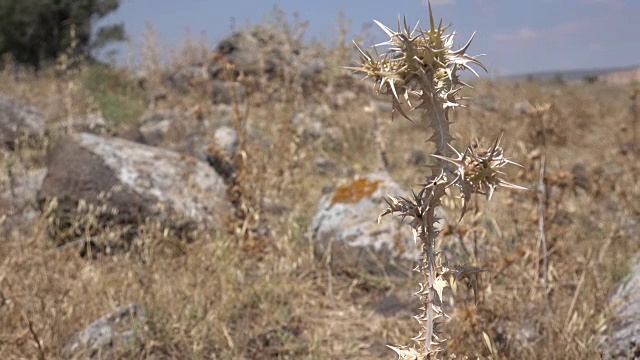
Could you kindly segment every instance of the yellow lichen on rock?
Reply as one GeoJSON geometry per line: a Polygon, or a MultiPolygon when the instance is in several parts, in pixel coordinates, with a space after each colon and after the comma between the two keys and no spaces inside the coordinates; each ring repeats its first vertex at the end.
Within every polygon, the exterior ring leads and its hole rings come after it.
{"type": "Polygon", "coordinates": [[[379,180],[373,180],[371,181],[366,178],[362,178],[337,188],[331,200],[331,206],[337,203],[357,203],[362,199],[374,193],[378,189],[378,185],[382,182],[379,180]]]}

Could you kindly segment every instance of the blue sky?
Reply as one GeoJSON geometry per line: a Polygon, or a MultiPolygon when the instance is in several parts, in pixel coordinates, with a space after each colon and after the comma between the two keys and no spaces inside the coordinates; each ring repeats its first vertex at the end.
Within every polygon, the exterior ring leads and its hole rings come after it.
{"type": "MultiPolygon", "coordinates": [[[[487,53],[483,59],[493,76],[553,70],[602,68],[640,65],[640,0],[431,0],[435,16],[453,24],[462,44],[476,30],[477,35],[469,53],[487,53]]],[[[429,16],[425,0],[181,0],[121,0],[120,9],[104,21],[122,21],[134,44],[140,44],[148,22],[160,35],[160,41],[169,49],[176,46],[190,34],[196,38],[204,33],[212,48],[218,41],[231,32],[233,22],[237,27],[262,22],[275,6],[290,14],[297,13],[301,19],[310,21],[306,37],[328,42],[335,41],[336,16],[342,11],[351,24],[352,33],[357,34],[368,28],[374,34],[380,34],[377,28],[371,28],[373,18],[393,27],[396,23],[398,15],[405,16],[412,23],[418,20],[426,24],[429,16]]]]}

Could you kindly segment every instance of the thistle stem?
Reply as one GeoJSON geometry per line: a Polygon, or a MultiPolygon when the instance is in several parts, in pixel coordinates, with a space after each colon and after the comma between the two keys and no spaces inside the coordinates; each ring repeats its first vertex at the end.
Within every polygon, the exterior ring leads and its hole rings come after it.
{"type": "MultiPolygon", "coordinates": [[[[433,86],[434,79],[423,72],[421,72],[420,81],[420,86],[423,90],[423,95],[428,102],[426,108],[427,121],[429,121],[428,126],[435,131],[429,140],[433,142],[436,146],[435,155],[448,156],[452,153],[449,144],[451,138],[450,133],[448,117],[443,107],[443,103],[433,86]]],[[[440,169],[436,169],[433,174],[438,174],[440,169]]],[[[438,164],[442,163],[438,160],[438,164]]]]}
{"type": "MultiPolygon", "coordinates": [[[[438,305],[439,301],[436,297],[435,289],[436,271],[436,255],[435,246],[437,234],[435,227],[436,220],[435,215],[435,209],[440,203],[440,199],[444,192],[439,192],[434,186],[433,195],[430,199],[426,213],[426,236],[421,239],[423,243],[423,255],[427,261],[427,271],[422,272],[429,275],[427,281],[428,287],[427,296],[425,300],[426,322],[424,331],[426,336],[425,341],[425,357],[430,359],[430,354],[434,353],[433,345],[434,343],[433,338],[435,334],[434,327],[434,323],[436,315],[434,306],[438,305]]],[[[433,91],[433,80],[426,76],[421,76],[421,85],[425,94],[429,100],[429,104],[426,110],[430,128],[434,131],[430,139],[436,146],[435,154],[444,156],[448,156],[451,151],[449,147],[449,141],[450,137],[449,128],[449,122],[441,101],[433,91]]],[[[435,178],[445,170],[446,164],[438,159],[431,175],[430,180],[435,180],[435,178]]]]}
{"type": "MultiPolygon", "coordinates": [[[[436,305],[435,282],[436,270],[435,247],[435,239],[436,235],[433,228],[433,224],[428,227],[428,232],[426,238],[422,239],[423,243],[423,251],[426,255],[428,271],[422,273],[428,273],[428,277],[427,281],[429,286],[425,303],[426,317],[425,347],[426,357],[433,352],[432,346],[434,333],[434,324],[435,316],[434,305],[436,305]]],[[[433,210],[429,209],[427,219],[433,219],[433,210]]]]}

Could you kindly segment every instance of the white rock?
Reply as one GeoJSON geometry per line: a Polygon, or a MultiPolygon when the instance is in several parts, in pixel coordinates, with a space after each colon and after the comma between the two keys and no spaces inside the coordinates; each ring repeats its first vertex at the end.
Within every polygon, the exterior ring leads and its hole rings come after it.
{"type": "Polygon", "coordinates": [[[379,274],[382,270],[393,273],[407,273],[411,271],[420,254],[419,248],[414,242],[410,226],[394,216],[383,217],[381,224],[376,223],[378,216],[388,206],[384,200],[385,195],[402,196],[407,194],[409,189],[404,189],[390,178],[387,173],[374,173],[340,186],[321,200],[309,230],[311,238],[314,242],[316,254],[321,257],[331,256],[332,264],[341,269],[358,269],[379,274]]]}
{"type": "Polygon", "coordinates": [[[112,312],[94,321],[85,328],[74,335],[64,346],[62,352],[62,357],[66,359],[101,359],[112,358],[114,350],[129,348],[133,346],[141,346],[146,328],[146,320],[145,311],[139,305],[133,304],[119,307],[112,312]]]}

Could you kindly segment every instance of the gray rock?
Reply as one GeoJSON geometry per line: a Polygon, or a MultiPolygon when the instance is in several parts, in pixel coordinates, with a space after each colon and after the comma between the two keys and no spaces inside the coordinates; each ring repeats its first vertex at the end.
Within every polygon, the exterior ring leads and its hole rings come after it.
{"type": "Polygon", "coordinates": [[[526,101],[518,101],[520,102],[515,102],[512,107],[514,112],[519,115],[523,115],[528,113],[533,108],[530,102],[526,101]]]}
{"type": "Polygon", "coordinates": [[[276,199],[266,197],[262,199],[262,204],[263,210],[267,213],[271,215],[275,215],[279,216],[287,214],[293,210],[291,208],[284,205],[278,200],[276,199]]]}
{"type": "Polygon", "coordinates": [[[325,104],[314,107],[307,111],[296,113],[292,119],[292,123],[298,134],[307,142],[315,141],[323,137],[328,136],[330,141],[342,141],[342,132],[339,128],[327,129],[326,126],[328,119],[332,114],[332,110],[325,104]]]}
{"type": "Polygon", "coordinates": [[[236,153],[238,148],[238,136],[235,130],[227,126],[222,126],[215,131],[214,136],[214,141],[217,147],[223,150],[233,157],[236,153]]]}
{"type": "Polygon", "coordinates": [[[213,132],[213,136],[200,133],[195,133],[188,136],[186,138],[179,147],[175,147],[173,150],[191,155],[210,166],[227,182],[233,179],[237,169],[235,158],[238,148],[238,137],[236,131],[228,126],[221,126],[213,132]]]}
{"type": "Polygon", "coordinates": [[[101,116],[97,114],[91,114],[83,118],[73,121],[72,126],[73,130],[77,132],[88,132],[96,134],[104,134],[108,132],[109,128],[106,120],[101,116]]]}
{"type": "Polygon", "coordinates": [[[578,163],[573,166],[571,171],[573,183],[576,188],[580,188],[586,191],[591,191],[591,178],[590,173],[586,166],[582,163],[578,163]]]}
{"type": "Polygon", "coordinates": [[[406,274],[410,272],[419,255],[419,250],[413,239],[411,228],[396,217],[390,216],[383,218],[381,223],[377,224],[377,216],[387,208],[383,198],[387,195],[404,196],[409,189],[404,189],[394,182],[387,173],[374,173],[337,187],[333,192],[322,198],[309,230],[309,234],[314,242],[315,252],[320,257],[330,256],[332,266],[342,270],[362,270],[372,273],[380,273],[384,271],[394,274],[406,274]]]}
{"type": "Polygon", "coordinates": [[[200,145],[197,156],[211,166],[227,183],[231,182],[236,174],[237,166],[234,159],[238,149],[238,136],[235,130],[227,126],[223,126],[214,131],[213,142],[200,140],[200,145]]]}
{"type": "Polygon", "coordinates": [[[640,355],[640,262],[640,258],[636,258],[635,264],[631,270],[630,274],[624,278],[611,300],[613,317],[612,323],[610,324],[609,335],[605,342],[603,354],[603,359],[637,359],[640,355]]]}
{"type": "Polygon", "coordinates": [[[350,103],[354,102],[357,98],[357,94],[355,92],[348,90],[346,90],[341,92],[334,96],[333,103],[336,108],[341,108],[345,106],[350,103]]]}
{"type": "Polygon", "coordinates": [[[263,65],[264,57],[261,53],[261,44],[255,35],[250,31],[240,31],[232,34],[228,37],[224,39],[218,44],[217,49],[221,54],[226,55],[228,59],[234,63],[238,71],[248,74],[259,74],[264,70],[263,65]]]}
{"type": "Polygon", "coordinates": [[[309,61],[304,63],[303,67],[300,73],[301,77],[305,80],[310,81],[315,79],[319,76],[325,71],[326,67],[325,63],[322,59],[314,58],[309,61]]]}
{"type": "Polygon", "coordinates": [[[141,137],[142,143],[147,145],[156,146],[162,143],[171,129],[172,125],[177,117],[177,115],[172,111],[157,111],[147,113],[142,116],[139,121],[141,125],[138,130],[141,137]]]}
{"type": "MultiPolygon", "coordinates": [[[[282,73],[284,66],[291,65],[295,60],[297,56],[284,35],[271,28],[262,25],[258,25],[251,29],[236,32],[224,39],[217,45],[216,52],[221,55],[227,58],[227,60],[234,64],[237,72],[249,75],[260,75],[262,74],[273,75],[282,73]]],[[[219,78],[225,78],[224,70],[220,66],[213,75],[219,78]]]]}
{"type": "Polygon", "coordinates": [[[315,171],[319,174],[325,175],[329,173],[335,172],[337,169],[335,162],[331,160],[321,156],[317,156],[314,161],[315,171]]]}
{"type": "Polygon", "coordinates": [[[44,136],[46,124],[44,116],[34,108],[20,101],[4,95],[0,95],[0,146],[4,146],[13,149],[16,143],[22,140],[33,141],[40,141],[44,136]]]}
{"type": "Polygon", "coordinates": [[[292,120],[292,124],[296,129],[297,133],[307,142],[313,141],[319,139],[323,135],[325,130],[322,122],[316,119],[312,116],[305,112],[300,112],[296,114],[292,120]]]}
{"type": "Polygon", "coordinates": [[[112,312],[98,319],[91,323],[85,328],[74,335],[64,346],[62,352],[62,357],[66,359],[99,359],[112,358],[118,350],[124,349],[139,348],[142,346],[146,329],[146,317],[144,309],[138,305],[134,304],[118,307],[112,312]]]}
{"type": "Polygon", "coordinates": [[[162,102],[167,100],[168,96],[166,92],[162,90],[156,89],[152,90],[148,90],[145,97],[145,101],[149,109],[154,109],[162,102]]]}
{"type": "Polygon", "coordinates": [[[336,126],[332,126],[325,129],[320,128],[319,136],[320,134],[323,139],[323,147],[329,151],[342,152],[346,144],[344,131],[343,128],[336,126]]]}
{"type": "Polygon", "coordinates": [[[324,125],[319,121],[311,121],[304,125],[304,128],[301,129],[303,137],[307,141],[311,141],[316,140],[322,137],[325,132],[324,125]]]}
{"type": "Polygon", "coordinates": [[[139,129],[139,130],[143,140],[143,143],[148,145],[155,146],[161,144],[171,129],[172,123],[172,119],[165,119],[158,122],[150,122],[143,125],[139,129]]]}
{"type": "Polygon", "coordinates": [[[63,137],[50,151],[47,161],[48,173],[38,195],[40,203],[54,197],[58,199],[58,209],[55,213],[61,224],[65,224],[78,215],[78,205],[81,200],[105,210],[97,214],[98,223],[105,227],[122,225],[136,227],[150,217],[171,225],[182,224],[191,228],[213,229],[219,226],[225,214],[230,211],[231,206],[226,199],[226,188],[221,177],[204,163],[190,156],[163,149],[146,146],[118,138],[106,138],[84,133],[63,137]]]}
{"type": "Polygon", "coordinates": [[[305,126],[308,122],[312,121],[311,120],[308,114],[304,112],[299,112],[294,115],[294,116],[292,120],[292,123],[295,127],[299,128],[305,126]]]}
{"type": "Polygon", "coordinates": [[[635,242],[640,240],[640,216],[636,215],[637,216],[630,215],[624,216],[620,219],[620,229],[621,233],[629,237],[633,241],[635,242]]]}

